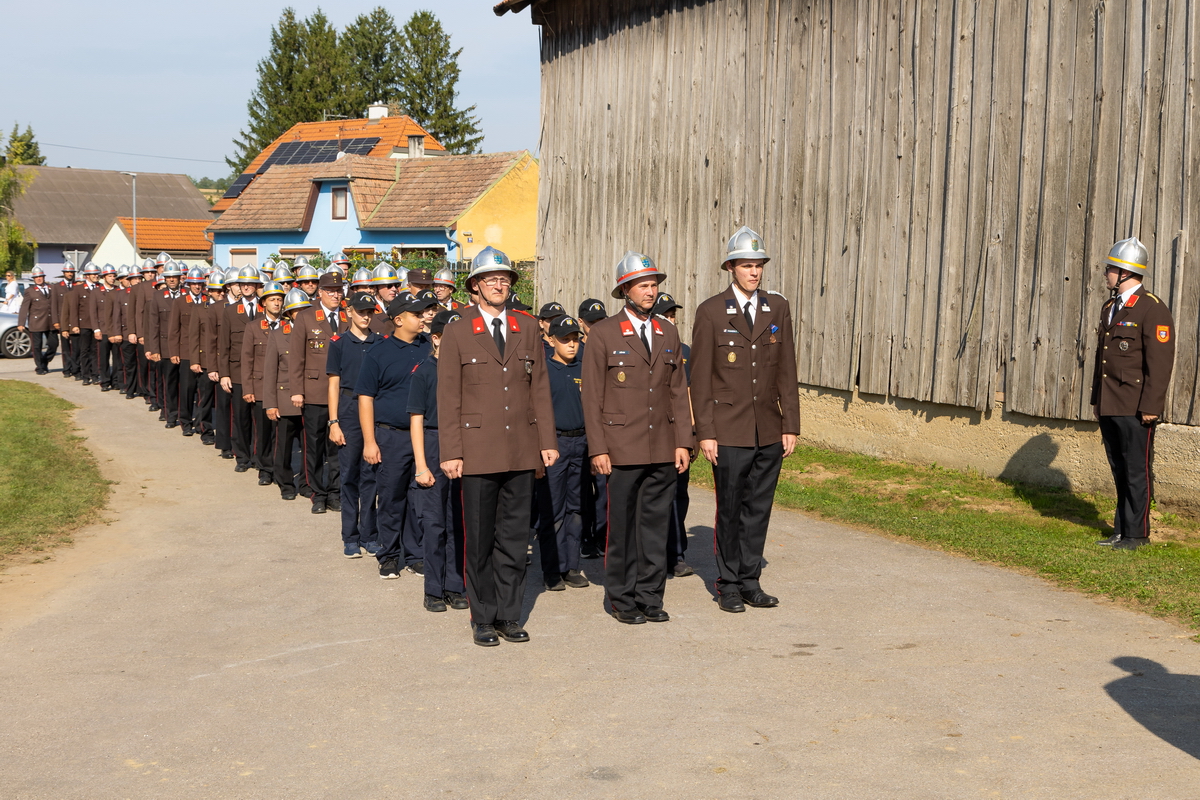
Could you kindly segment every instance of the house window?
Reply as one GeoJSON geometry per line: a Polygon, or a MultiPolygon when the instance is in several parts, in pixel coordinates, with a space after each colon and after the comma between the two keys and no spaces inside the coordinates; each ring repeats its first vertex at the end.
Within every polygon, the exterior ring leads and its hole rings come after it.
{"type": "Polygon", "coordinates": [[[347,189],[343,187],[332,189],[332,218],[335,220],[345,220],[347,217],[347,189]]]}
{"type": "Polygon", "coordinates": [[[230,266],[237,268],[248,266],[257,266],[257,248],[230,248],[230,266]]]}

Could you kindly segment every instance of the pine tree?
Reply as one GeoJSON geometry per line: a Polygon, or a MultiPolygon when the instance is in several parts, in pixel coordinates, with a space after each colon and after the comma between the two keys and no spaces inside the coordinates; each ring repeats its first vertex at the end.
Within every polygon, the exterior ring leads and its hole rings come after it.
{"type": "Polygon", "coordinates": [[[270,52],[258,65],[258,84],[248,103],[249,131],[239,131],[239,139],[234,140],[236,155],[225,160],[236,173],[241,173],[255,156],[272,141],[300,120],[294,114],[292,102],[296,95],[297,78],[303,67],[304,25],[297,21],[294,8],[288,7],[283,10],[278,24],[271,29],[270,52]]]}
{"type": "Polygon", "coordinates": [[[40,148],[34,136],[31,126],[27,125],[24,133],[19,133],[19,125],[15,122],[5,152],[5,159],[8,164],[15,165],[25,165],[40,166],[45,164],[45,159],[40,152],[40,148]]]}
{"type": "Polygon", "coordinates": [[[294,94],[291,101],[295,122],[312,121],[340,117],[357,117],[362,111],[351,108],[344,91],[349,56],[340,48],[338,34],[324,13],[318,8],[303,24],[302,65],[297,72],[294,94]]]}
{"type": "Polygon", "coordinates": [[[397,100],[414,120],[425,129],[451,153],[477,153],[484,138],[472,113],[477,106],[455,109],[456,85],[460,75],[458,60],[462,50],[451,51],[450,38],[432,11],[418,11],[413,14],[402,30],[399,42],[399,50],[402,69],[397,100]]]}
{"type": "Polygon", "coordinates": [[[400,53],[400,33],[391,14],[380,5],[366,15],[360,15],[341,33],[339,46],[348,56],[345,86],[346,104],[355,109],[355,115],[363,115],[368,105],[378,102],[391,103],[398,97],[401,76],[400,53]]]}

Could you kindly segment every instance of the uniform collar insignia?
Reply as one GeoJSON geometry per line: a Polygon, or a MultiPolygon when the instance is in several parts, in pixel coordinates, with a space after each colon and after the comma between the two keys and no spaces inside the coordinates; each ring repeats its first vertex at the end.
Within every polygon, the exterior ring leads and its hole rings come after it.
{"type": "Polygon", "coordinates": [[[737,313],[737,307],[736,300],[732,298],[726,298],[726,312],[729,316],[737,313]]]}
{"type": "Polygon", "coordinates": [[[486,332],[486,324],[482,315],[478,315],[473,321],[472,329],[474,334],[482,334],[486,332]]]}
{"type": "Polygon", "coordinates": [[[631,320],[625,319],[620,322],[621,331],[623,336],[634,336],[635,332],[631,320]]]}
{"type": "Polygon", "coordinates": [[[514,315],[508,315],[509,328],[510,332],[520,332],[521,330],[519,323],[517,319],[514,315]]]}
{"type": "Polygon", "coordinates": [[[316,318],[318,322],[325,320],[325,315],[322,309],[318,308],[316,312],[316,318]]]}
{"type": "Polygon", "coordinates": [[[260,325],[262,330],[269,330],[269,323],[265,318],[260,321],[260,325]]]}
{"type": "Polygon", "coordinates": [[[663,331],[657,320],[651,320],[654,332],[657,335],[664,335],[663,331]]]}
{"type": "Polygon", "coordinates": [[[236,313],[239,314],[243,314],[245,313],[244,306],[240,303],[238,303],[236,313]]]}
{"type": "Polygon", "coordinates": [[[1139,299],[1140,295],[1135,293],[1129,297],[1128,301],[1125,303],[1125,307],[1134,307],[1137,303],[1139,299]]]}

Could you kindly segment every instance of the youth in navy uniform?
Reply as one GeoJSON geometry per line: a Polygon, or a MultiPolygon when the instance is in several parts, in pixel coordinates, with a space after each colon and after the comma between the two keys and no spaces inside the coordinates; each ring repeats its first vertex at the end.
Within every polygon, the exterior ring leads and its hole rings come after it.
{"type": "Polygon", "coordinates": [[[581,393],[580,329],[578,321],[568,316],[560,315],[552,320],[547,331],[551,352],[547,365],[556,428],[559,457],[537,484],[537,534],[545,584],[549,591],[562,591],[568,586],[582,589],[590,584],[579,568],[583,499],[589,495],[587,486],[590,478],[581,393]]]}
{"type": "Polygon", "coordinates": [[[409,432],[408,394],[412,375],[428,353],[428,346],[419,339],[423,323],[421,315],[430,303],[437,304],[431,293],[417,298],[408,297],[393,301],[388,310],[393,323],[393,333],[372,345],[364,355],[355,388],[364,442],[364,460],[378,466],[377,477],[378,508],[377,523],[379,550],[376,555],[381,579],[399,578],[399,560],[405,556],[402,535],[407,508],[408,489],[414,473],[412,444],[409,432]]]}
{"type": "Polygon", "coordinates": [[[363,460],[363,434],[360,424],[355,390],[363,358],[368,348],[383,338],[371,329],[378,314],[374,295],[360,292],[351,296],[346,310],[349,324],[348,331],[332,336],[326,363],[326,371],[329,378],[329,408],[337,410],[330,422],[330,440],[337,447],[341,479],[341,527],[345,558],[360,558],[362,549],[372,556],[378,554],[376,506],[376,466],[363,460]]]}
{"type": "MultiPolygon", "coordinates": [[[[677,475],[676,490],[669,521],[667,559],[668,557],[668,571],[676,577],[685,577],[694,574],[694,570],[686,563],[687,537],[686,517],[690,504],[689,490],[690,464],[689,469],[677,475]]],[[[668,293],[660,293],[653,309],[653,314],[675,324],[678,309],[682,307],[668,293]]],[[[680,346],[682,360],[687,380],[690,386],[690,348],[688,344],[681,341],[680,346]]]]}
{"type": "Polygon", "coordinates": [[[424,607],[431,612],[445,611],[448,606],[458,609],[468,609],[463,576],[463,539],[456,521],[462,518],[456,511],[460,480],[449,480],[441,470],[437,410],[437,377],[439,345],[445,326],[461,317],[457,311],[441,310],[431,322],[429,335],[432,351],[414,372],[409,392],[410,435],[414,456],[414,483],[409,492],[410,507],[415,512],[409,516],[421,532],[425,589],[424,607]]]}

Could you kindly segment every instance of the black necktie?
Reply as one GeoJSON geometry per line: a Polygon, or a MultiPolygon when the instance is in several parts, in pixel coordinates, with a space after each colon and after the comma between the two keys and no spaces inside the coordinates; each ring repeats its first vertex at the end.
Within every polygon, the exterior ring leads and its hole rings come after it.
{"type": "Polygon", "coordinates": [[[501,321],[498,317],[492,320],[493,336],[500,356],[503,357],[505,349],[505,341],[501,327],[501,321]]]}
{"type": "Polygon", "coordinates": [[[751,303],[747,301],[744,306],[743,311],[745,320],[747,325],[748,331],[752,331],[753,327],[753,319],[750,310],[751,303]]]}
{"type": "Polygon", "coordinates": [[[647,356],[651,357],[651,350],[649,341],[647,335],[647,323],[642,323],[640,333],[641,340],[646,350],[647,356]]]}

